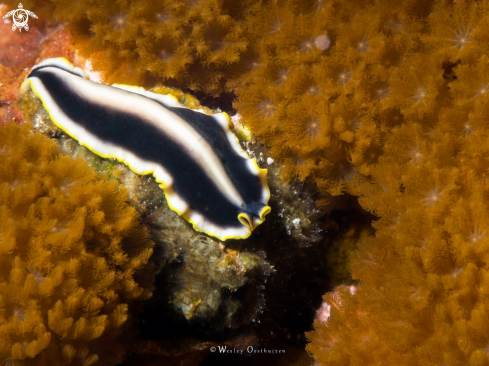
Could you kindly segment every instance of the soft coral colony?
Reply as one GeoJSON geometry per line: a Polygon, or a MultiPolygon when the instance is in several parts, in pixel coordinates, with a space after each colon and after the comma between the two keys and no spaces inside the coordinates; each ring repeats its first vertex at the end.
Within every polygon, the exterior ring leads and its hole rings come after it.
{"type": "MultiPolygon", "coordinates": [[[[487,26],[489,19],[489,5],[485,2],[457,2],[450,3],[434,2],[429,4],[425,16],[410,18],[400,12],[395,33],[389,43],[399,48],[395,40],[417,43],[415,51],[405,55],[391,69],[388,84],[391,93],[384,103],[396,103],[402,119],[402,124],[387,131],[382,153],[377,162],[361,175],[354,175],[346,190],[358,196],[363,207],[380,217],[375,223],[376,235],[362,244],[351,265],[352,277],[360,282],[357,289],[341,286],[324,297],[325,307],[330,309],[330,318],[315,321],[315,332],[309,333],[309,350],[321,365],[339,365],[395,364],[404,365],[489,365],[488,280],[488,167],[488,60],[487,26]]],[[[369,5],[358,14],[372,14],[381,13],[377,5],[369,5]]]]}
{"type": "MultiPolygon", "coordinates": [[[[74,2],[61,0],[51,2],[55,7],[54,14],[58,19],[69,22],[69,27],[73,34],[79,49],[92,60],[94,67],[104,71],[106,81],[142,85],[145,81],[164,80],[168,86],[174,81],[194,90],[204,90],[210,94],[218,95],[225,87],[230,65],[237,63],[249,43],[244,35],[245,30],[241,21],[248,6],[252,5],[256,0],[238,2],[230,0],[221,1],[167,0],[156,2],[147,0],[138,2],[120,1],[86,1],[74,2]]],[[[37,1],[38,6],[46,6],[49,10],[51,5],[46,1],[37,1]]]]}
{"type": "Polygon", "coordinates": [[[153,245],[145,231],[138,226],[136,210],[126,204],[127,195],[117,187],[117,181],[107,182],[84,162],[60,155],[55,142],[39,134],[30,132],[32,126],[28,123],[18,126],[11,122],[0,128],[0,361],[6,365],[97,365],[116,364],[122,361],[125,347],[115,340],[123,329],[130,330],[129,312],[134,301],[148,299],[152,293],[154,274],[148,261],[153,245]]]}

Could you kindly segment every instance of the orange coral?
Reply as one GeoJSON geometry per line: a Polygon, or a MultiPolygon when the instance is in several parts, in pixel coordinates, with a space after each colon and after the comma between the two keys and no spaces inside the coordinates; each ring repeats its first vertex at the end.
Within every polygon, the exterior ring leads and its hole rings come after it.
{"type": "MultiPolygon", "coordinates": [[[[440,364],[463,365],[470,364],[489,365],[489,358],[485,350],[489,342],[482,317],[488,312],[486,284],[489,241],[486,237],[489,207],[487,181],[477,177],[489,168],[487,161],[481,166],[478,154],[487,155],[487,148],[483,143],[489,136],[485,128],[476,129],[470,138],[453,133],[451,137],[445,136],[444,127],[451,125],[449,114],[441,116],[435,132],[424,131],[414,123],[394,130],[385,147],[386,152],[372,171],[373,182],[357,180],[357,187],[350,189],[362,196],[361,201],[363,207],[381,217],[375,224],[377,234],[361,245],[351,265],[352,277],[361,282],[358,291],[353,295],[338,288],[336,292],[325,296],[324,301],[331,306],[331,317],[325,322],[315,321],[315,331],[308,335],[312,343],[307,348],[321,365],[408,364],[413,365],[440,364]],[[423,156],[416,164],[410,164],[409,148],[417,143],[420,139],[428,146],[423,156]]],[[[488,103],[486,99],[476,110],[488,103]]]]}
{"type": "Polygon", "coordinates": [[[401,108],[416,105],[416,113],[426,113],[418,110],[429,111],[437,94],[432,92],[440,85],[430,84],[439,78],[424,80],[415,71],[422,69],[422,75],[439,74],[441,62],[436,65],[437,71],[432,65],[421,65],[420,60],[412,60],[415,64],[407,64],[404,58],[427,48],[420,40],[423,24],[416,21],[416,17],[426,16],[431,6],[429,2],[422,6],[411,3],[397,4],[395,7],[384,1],[373,4],[363,1],[343,2],[293,2],[262,3],[252,17],[247,18],[250,44],[260,56],[256,67],[239,79],[236,90],[238,97],[236,108],[255,135],[270,146],[275,156],[283,158],[284,166],[281,173],[286,177],[297,175],[302,179],[308,178],[317,184],[324,197],[318,201],[323,207],[328,205],[330,194],[339,194],[344,191],[344,185],[356,174],[367,174],[382,153],[386,132],[393,124],[393,118],[401,108]],[[287,70],[287,77],[277,83],[276,70],[287,70]],[[274,105],[264,113],[262,105],[274,105]]]}
{"type": "MultiPolygon", "coordinates": [[[[344,187],[348,192],[357,196],[362,206],[380,218],[374,223],[376,234],[361,245],[351,264],[352,277],[360,283],[354,294],[343,286],[324,296],[325,303],[331,307],[331,316],[325,321],[316,320],[314,331],[307,335],[311,341],[307,348],[320,365],[443,365],[489,365],[487,315],[489,311],[487,284],[489,259],[488,255],[489,189],[487,178],[489,167],[487,140],[489,136],[488,100],[485,90],[487,83],[487,36],[483,30],[489,20],[489,5],[481,2],[458,1],[448,4],[439,1],[430,14],[416,21],[428,30],[418,40],[427,47],[405,57],[403,62],[392,71],[390,82],[391,93],[398,106],[403,122],[386,133],[382,152],[375,165],[358,170],[369,174],[355,175],[344,187]],[[440,67],[447,59],[456,78],[445,78],[440,67]]],[[[409,35],[408,26],[396,25],[409,35]]]]}
{"type": "Polygon", "coordinates": [[[8,123],[0,129],[0,361],[5,364],[44,365],[114,365],[122,361],[125,349],[114,340],[127,322],[129,308],[134,300],[144,300],[151,296],[154,276],[148,263],[152,250],[152,244],[145,230],[138,227],[136,210],[125,203],[127,196],[114,180],[107,182],[101,180],[97,173],[82,161],[59,155],[55,142],[39,134],[32,133],[30,124],[17,125],[8,123]]]}

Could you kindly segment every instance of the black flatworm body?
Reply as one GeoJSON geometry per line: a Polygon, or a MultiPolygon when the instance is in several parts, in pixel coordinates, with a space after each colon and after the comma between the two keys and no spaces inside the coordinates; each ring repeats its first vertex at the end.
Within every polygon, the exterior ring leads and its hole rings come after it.
{"type": "Polygon", "coordinates": [[[171,95],[160,95],[140,88],[122,85],[110,86],[88,80],[81,69],[75,68],[64,58],[46,60],[33,68],[23,85],[23,89],[29,86],[40,99],[55,124],[96,154],[105,158],[115,158],[124,163],[134,172],[142,175],[153,174],[164,190],[170,208],[192,223],[194,229],[222,239],[248,237],[256,226],[263,222],[270,209],[267,205],[270,194],[266,180],[266,170],[261,169],[242,149],[237,138],[229,129],[229,118],[225,112],[211,115],[184,107],[171,95]]]}

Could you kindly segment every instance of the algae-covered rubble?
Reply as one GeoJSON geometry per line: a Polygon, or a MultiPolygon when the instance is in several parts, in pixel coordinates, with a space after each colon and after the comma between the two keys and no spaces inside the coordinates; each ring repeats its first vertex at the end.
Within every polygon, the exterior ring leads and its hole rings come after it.
{"type": "MultiPolygon", "coordinates": [[[[262,293],[269,275],[274,272],[273,266],[265,259],[266,255],[263,250],[250,251],[246,249],[254,239],[255,234],[246,240],[234,241],[230,247],[215,239],[194,231],[190,224],[169,208],[164,197],[164,192],[152,176],[141,176],[134,173],[125,165],[113,159],[105,159],[96,155],[73,139],[53,124],[38,98],[30,91],[26,91],[17,102],[17,106],[22,111],[24,119],[34,121],[34,128],[45,135],[56,139],[63,152],[75,157],[81,157],[99,171],[106,174],[109,179],[116,179],[120,184],[120,189],[124,189],[129,193],[130,202],[140,213],[142,222],[147,226],[156,244],[152,258],[160,275],[165,278],[165,301],[156,293],[152,301],[169,303],[188,320],[212,320],[214,326],[230,326],[235,327],[256,319],[266,304],[262,293]],[[245,284],[248,293],[242,293],[245,284]],[[241,289],[237,296],[232,295],[241,289]]],[[[266,147],[254,141],[242,141],[243,147],[252,158],[257,157],[258,164],[269,169],[268,179],[271,191],[271,200],[278,203],[278,215],[289,236],[303,246],[318,240],[320,229],[314,219],[320,213],[315,208],[311,198],[305,200],[297,196],[297,188],[280,180],[278,173],[279,165],[265,158],[266,147]]],[[[163,93],[171,91],[183,105],[195,108],[202,108],[197,100],[189,95],[172,89],[159,87],[152,90],[163,93]]],[[[238,133],[243,138],[247,135],[238,133]]],[[[213,112],[204,108],[208,112],[213,112]]]]}

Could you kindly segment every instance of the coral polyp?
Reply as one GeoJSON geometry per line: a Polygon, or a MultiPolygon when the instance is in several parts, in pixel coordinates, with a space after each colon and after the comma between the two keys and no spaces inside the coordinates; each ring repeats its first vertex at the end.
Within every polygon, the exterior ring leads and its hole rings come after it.
{"type": "Polygon", "coordinates": [[[121,31],[123,31],[125,27],[129,24],[128,17],[128,15],[123,13],[124,12],[120,11],[119,14],[112,16],[110,20],[110,24],[114,30],[121,31]]]}
{"type": "Polygon", "coordinates": [[[421,86],[422,87],[417,88],[412,97],[416,104],[420,103],[424,103],[427,94],[427,90],[425,87],[421,86]]]}
{"type": "Polygon", "coordinates": [[[425,198],[421,201],[424,202],[426,204],[431,206],[438,202],[441,196],[442,192],[437,188],[436,188],[424,193],[425,194],[425,198]]]}
{"type": "Polygon", "coordinates": [[[307,124],[305,131],[305,135],[311,136],[310,137],[311,139],[315,139],[319,134],[320,130],[320,123],[318,118],[312,118],[307,124]]]}
{"type": "Polygon", "coordinates": [[[463,25],[460,25],[460,28],[458,32],[452,31],[453,35],[453,39],[452,42],[453,46],[460,49],[461,50],[465,47],[470,40],[471,31],[471,27],[469,26],[466,30],[463,25]]]}
{"type": "Polygon", "coordinates": [[[349,82],[351,81],[353,72],[351,70],[345,69],[338,75],[337,82],[340,84],[344,86],[349,82]]]}
{"type": "Polygon", "coordinates": [[[259,115],[262,117],[266,120],[270,119],[274,114],[276,110],[276,108],[271,99],[265,99],[257,105],[259,115]]]}

